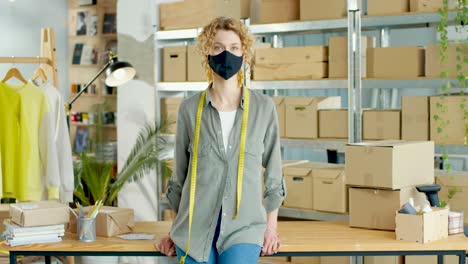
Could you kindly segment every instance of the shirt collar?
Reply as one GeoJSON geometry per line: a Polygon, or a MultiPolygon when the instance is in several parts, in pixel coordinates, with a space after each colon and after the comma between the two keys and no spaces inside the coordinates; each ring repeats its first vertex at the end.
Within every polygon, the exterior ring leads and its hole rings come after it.
{"type": "MultiPolygon", "coordinates": [[[[211,93],[210,90],[211,86],[212,88],[213,83],[210,83],[208,87],[205,91],[206,91],[205,106],[207,106],[210,102],[213,106],[211,93]]],[[[244,102],[245,86],[242,86],[242,97],[240,102],[240,106],[243,110],[244,106],[244,102]]]]}

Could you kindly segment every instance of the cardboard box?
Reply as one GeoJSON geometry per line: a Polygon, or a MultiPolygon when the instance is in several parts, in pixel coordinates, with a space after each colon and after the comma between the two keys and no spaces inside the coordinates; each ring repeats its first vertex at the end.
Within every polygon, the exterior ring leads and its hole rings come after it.
{"type": "Polygon", "coordinates": [[[161,99],[161,118],[162,122],[166,122],[166,128],[165,133],[174,134],[176,133],[176,123],[178,115],[178,113],[180,105],[184,99],[185,98],[177,97],[167,97],[161,99]]]}
{"type": "MultiPolygon", "coordinates": [[[[424,49],[414,46],[404,46],[400,47],[370,48],[367,49],[367,77],[372,78],[388,78],[392,79],[401,78],[414,78],[424,76],[424,49]]],[[[388,1],[389,3],[393,3],[395,1],[388,1]]]]}
{"type": "Polygon", "coordinates": [[[371,16],[384,15],[393,15],[398,14],[405,13],[409,11],[409,0],[394,0],[390,1],[386,0],[368,0],[367,3],[367,15],[371,16]]]}
{"type": "Polygon", "coordinates": [[[418,141],[425,141],[429,140],[429,97],[425,96],[402,96],[401,102],[402,108],[402,120],[401,135],[403,140],[418,141]]]}
{"type": "Polygon", "coordinates": [[[434,142],[428,142],[390,141],[379,141],[377,142],[371,142],[348,144],[345,148],[345,154],[346,181],[348,185],[393,189],[393,190],[415,185],[430,184],[434,183],[434,142]]]}
{"type": "Polygon", "coordinates": [[[468,107],[468,95],[463,96],[451,96],[447,97],[443,100],[438,97],[430,97],[430,139],[437,144],[442,144],[440,143],[462,145],[468,143],[468,138],[467,134],[468,130],[468,120],[464,118],[464,113],[460,106],[463,103],[467,109],[468,107]],[[438,128],[440,125],[440,121],[434,121],[434,115],[438,115],[444,121],[448,122],[441,132],[443,133],[438,133],[438,128]],[[439,109],[437,107],[437,102],[447,107],[445,114],[439,109]],[[447,134],[448,138],[444,138],[447,134]]]}
{"type": "Polygon", "coordinates": [[[401,120],[401,114],[400,110],[364,110],[362,116],[363,130],[363,134],[362,136],[364,140],[387,140],[392,139],[397,140],[401,138],[401,120]]]}
{"type": "MultiPolygon", "coordinates": [[[[437,260],[437,256],[405,256],[405,264],[438,264],[437,260]]],[[[458,257],[456,256],[444,256],[444,264],[458,264],[459,262],[458,257]]]]}
{"type": "Polygon", "coordinates": [[[0,233],[3,233],[5,230],[5,225],[4,227],[3,222],[4,220],[9,218],[10,217],[9,208],[9,204],[0,204],[0,220],[2,224],[0,224],[0,233]]]}
{"type": "Polygon", "coordinates": [[[285,97],[272,97],[272,98],[275,103],[277,113],[278,117],[278,123],[280,131],[280,136],[281,138],[285,137],[285,110],[286,112],[285,103],[285,97]]]}
{"type": "Polygon", "coordinates": [[[436,12],[440,9],[443,8],[443,0],[410,0],[410,11],[413,12],[436,12]]]}
{"type": "Polygon", "coordinates": [[[444,208],[440,208],[432,207],[433,211],[419,215],[400,214],[396,210],[396,239],[406,241],[423,243],[427,243],[448,237],[448,209],[444,208]]]}
{"type": "MultiPolygon", "coordinates": [[[[447,50],[447,62],[441,63],[440,54],[440,47],[437,45],[430,45],[426,47],[425,58],[425,76],[433,78],[440,78],[442,71],[448,71],[448,77],[452,78],[456,78],[457,74],[457,55],[468,54],[468,51],[465,45],[459,44],[461,45],[449,44],[447,50]],[[457,53],[457,47],[463,50],[457,53]]],[[[467,70],[466,65],[462,63],[462,71],[466,74],[467,70]]]]}
{"type": "Polygon", "coordinates": [[[264,48],[256,50],[255,57],[255,63],[268,65],[273,64],[282,64],[307,63],[324,62],[328,61],[328,46],[304,46],[302,47],[296,47],[274,48],[264,48]]]}
{"type": "Polygon", "coordinates": [[[240,0],[241,2],[241,18],[250,18],[250,10],[251,0],[240,0]]]}
{"type": "Polygon", "coordinates": [[[303,63],[281,64],[257,64],[254,66],[253,77],[254,80],[303,80],[322,79],[328,76],[328,62],[319,62],[317,63],[303,63]]]}
{"type": "Polygon", "coordinates": [[[313,180],[313,210],[340,213],[346,213],[348,210],[347,196],[348,198],[347,188],[345,184],[345,176],[344,165],[338,165],[334,166],[330,165],[330,168],[314,168],[312,172],[313,180]]]}
{"type": "Polygon", "coordinates": [[[251,5],[250,14],[251,24],[257,24],[276,23],[294,21],[299,20],[300,16],[299,9],[299,0],[280,0],[282,1],[274,0],[251,0],[251,5]]]}
{"type": "Polygon", "coordinates": [[[341,97],[333,97],[285,97],[286,117],[286,137],[291,138],[309,138],[311,139],[318,138],[318,110],[324,109],[339,108],[341,105],[341,97]]]}
{"type": "Polygon", "coordinates": [[[321,261],[319,262],[322,264],[349,264],[350,262],[350,257],[344,256],[340,257],[320,257],[321,261]]]}
{"type": "Polygon", "coordinates": [[[264,264],[269,263],[267,264],[287,263],[290,261],[290,257],[261,257],[260,256],[258,264],[259,263],[261,264],[266,263],[264,264]]]}
{"type": "MultiPolygon", "coordinates": [[[[96,235],[104,237],[111,237],[119,235],[133,232],[134,228],[134,210],[130,208],[124,208],[103,206],[103,207],[96,217],[96,235]]],[[[71,214],[69,228],[69,232],[76,233],[77,227],[76,217],[71,214]]],[[[92,206],[88,206],[83,208],[83,211],[86,215],[92,208],[92,206]]]]}
{"type": "Polygon", "coordinates": [[[163,50],[163,82],[185,82],[187,79],[187,46],[174,46],[172,47],[165,47],[161,50],[163,50]]]}
{"type": "Polygon", "coordinates": [[[319,138],[345,139],[348,138],[348,109],[326,109],[318,111],[319,115],[319,138]]]}
{"type": "Polygon", "coordinates": [[[415,205],[428,204],[425,195],[419,192],[413,187],[408,187],[398,190],[388,190],[364,188],[349,188],[349,210],[350,220],[349,222],[351,227],[358,227],[371,229],[388,230],[395,230],[395,211],[397,210],[411,198],[415,199],[415,205]]]}
{"type": "Polygon", "coordinates": [[[160,29],[165,30],[184,29],[202,27],[209,23],[213,19],[219,16],[223,16],[237,18],[241,18],[242,8],[247,3],[244,3],[240,0],[186,0],[172,3],[163,3],[159,4],[160,29]]]}
{"type": "MultiPolygon", "coordinates": [[[[329,78],[347,78],[348,72],[348,42],[347,36],[339,36],[335,37],[329,37],[329,55],[328,59],[329,63],[329,78]]],[[[366,52],[367,48],[375,47],[376,43],[376,38],[363,36],[361,42],[361,76],[366,78],[367,74],[367,62],[366,64],[367,57],[366,52]]]]}
{"type": "Polygon", "coordinates": [[[464,221],[466,226],[468,223],[468,172],[452,172],[448,173],[444,171],[436,171],[436,183],[441,185],[441,190],[439,193],[439,199],[448,202],[451,210],[456,211],[464,211],[464,221]],[[451,200],[448,199],[448,195],[450,190],[454,189],[457,191],[451,200]]]}
{"type": "Polygon", "coordinates": [[[402,264],[404,263],[404,259],[403,256],[365,256],[364,259],[364,263],[367,264],[402,264]]]}
{"type": "Polygon", "coordinates": [[[206,81],[207,79],[205,69],[202,63],[203,59],[196,49],[196,46],[188,46],[187,49],[187,81],[192,82],[206,81]]]}
{"type": "Polygon", "coordinates": [[[320,257],[291,257],[291,263],[296,264],[321,264],[320,261],[320,257]]]}
{"type": "Polygon", "coordinates": [[[300,0],[300,20],[318,20],[335,19],[342,18],[347,16],[347,4],[346,0],[336,0],[320,1],[300,0]]]}
{"type": "Polygon", "coordinates": [[[69,215],[69,207],[65,204],[60,203],[55,201],[42,201],[38,202],[10,204],[9,211],[10,217],[13,222],[18,225],[23,227],[42,226],[64,224],[68,223],[70,218],[69,215]]]}

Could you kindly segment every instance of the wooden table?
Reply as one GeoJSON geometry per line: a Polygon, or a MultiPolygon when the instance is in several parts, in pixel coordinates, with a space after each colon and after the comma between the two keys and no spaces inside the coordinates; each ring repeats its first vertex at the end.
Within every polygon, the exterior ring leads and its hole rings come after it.
{"type": "MultiPolygon", "coordinates": [[[[426,244],[400,241],[396,241],[394,232],[350,228],[347,223],[321,222],[311,222],[294,221],[290,222],[279,222],[279,231],[283,246],[275,256],[350,256],[354,257],[371,256],[429,255],[438,255],[439,263],[443,263],[443,255],[456,255],[460,257],[459,264],[466,264],[465,254],[468,249],[468,239],[463,234],[451,236],[445,239],[426,244]]],[[[154,248],[154,244],[162,237],[168,233],[171,222],[138,222],[134,233],[148,233],[157,235],[155,240],[147,240],[131,241],[118,238],[108,238],[98,237],[95,242],[87,243],[76,241],[76,234],[66,234],[62,243],[44,244],[10,247],[4,245],[0,248],[10,251],[10,263],[16,263],[17,255],[47,256],[104,256],[162,256],[162,254],[154,248]]]]}

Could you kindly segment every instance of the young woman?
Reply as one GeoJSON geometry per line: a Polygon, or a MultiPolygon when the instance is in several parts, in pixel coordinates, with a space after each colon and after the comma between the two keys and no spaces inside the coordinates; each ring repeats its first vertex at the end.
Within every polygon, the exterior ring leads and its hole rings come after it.
{"type": "Polygon", "coordinates": [[[246,27],[238,20],[220,16],[204,27],[198,39],[198,48],[203,56],[208,80],[210,84],[206,90],[187,99],[180,106],[177,123],[174,172],[168,187],[167,197],[171,206],[177,213],[169,236],[162,239],[158,246],[160,251],[169,256],[177,255],[181,263],[234,263],[253,264],[257,262],[260,255],[270,255],[277,252],[280,246],[277,230],[277,218],[278,210],[285,196],[285,188],[281,170],[281,161],[279,131],[275,106],[270,97],[248,89],[242,85],[244,76],[242,69],[243,64],[251,65],[253,40],[246,27]]]}

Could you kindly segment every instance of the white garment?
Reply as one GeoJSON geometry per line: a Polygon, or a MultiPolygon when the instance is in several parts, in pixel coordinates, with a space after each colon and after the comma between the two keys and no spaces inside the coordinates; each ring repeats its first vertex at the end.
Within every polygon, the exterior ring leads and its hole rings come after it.
{"type": "Polygon", "coordinates": [[[223,141],[225,149],[226,154],[227,152],[229,147],[230,150],[230,145],[228,148],[228,141],[230,133],[233,127],[237,110],[234,111],[227,112],[223,112],[219,111],[219,114],[221,122],[222,133],[223,137],[223,141]]]}
{"type": "Polygon", "coordinates": [[[60,202],[73,202],[74,178],[73,163],[70,139],[68,127],[66,120],[66,117],[63,100],[58,90],[50,83],[46,82],[40,88],[45,94],[48,100],[53,119],[54,129],[54,142],[53,144],[57,152],[57,161],[59,169],[60,181],[60,202]]]}

